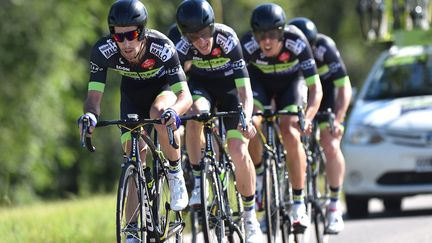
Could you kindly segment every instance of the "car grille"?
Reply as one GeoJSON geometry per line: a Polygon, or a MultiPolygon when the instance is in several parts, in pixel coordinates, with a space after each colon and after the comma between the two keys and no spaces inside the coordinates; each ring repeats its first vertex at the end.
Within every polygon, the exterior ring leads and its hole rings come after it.
{"type": "Polygon", "coordinates": [[[390,172],[383,175],[377,180],[377,183],[381,185],[409,185],[428,184],[432,184],[432,172],[430,172],[420,173],[412,171],[414,172],[390,172]]]}
{"type": "Polygon", "coordinates": [[[407,146],[414,146],[419,147],[417,146],[428,147],[432,147],[432,132],[400,131],[386,131],[385,134],[386,138],[390,141],[395,144],[407,146]]]}

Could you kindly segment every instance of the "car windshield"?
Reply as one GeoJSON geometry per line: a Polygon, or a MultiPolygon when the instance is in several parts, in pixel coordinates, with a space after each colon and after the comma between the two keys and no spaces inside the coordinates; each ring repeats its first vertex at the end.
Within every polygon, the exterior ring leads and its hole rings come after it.
{"type": "Polygon", "coordinates": [[[365,98],[367,100],[378,100],[413,96],[432,95],[432,58],[427,55],[422,55],[418,56],[388,57],[384,62],[382,67],[374,75],[373,80],[367,91],[365,98]]]}

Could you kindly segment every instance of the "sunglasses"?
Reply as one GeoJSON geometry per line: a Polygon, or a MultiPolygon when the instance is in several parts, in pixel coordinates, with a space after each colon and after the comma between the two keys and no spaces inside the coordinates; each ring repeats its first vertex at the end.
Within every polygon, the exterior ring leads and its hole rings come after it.
{"type": "Polygon", "coordinates": [[[207,39],[212,37],[213,35],[213,28],[212,28],[209,26],[197,32],[193,33],[185,33],[185,37],[191,42],[194,42],[202,38],[203,39],[207,39]]]}
{"type": "Polygon", "coordinates": [[[267,39],[279,39],[281,38],[283,34],[283,30],[279,29],[275,29],[275,30],[264,31],[260,31],[254,32],[254,37],[259,41],[267,39]]]}
{"type": "Polygon", "coordinates": [[[132,41],[136,39],[137,39],[140,34],[140,30],[138,28],[137,30],[129,31],[130,32],[116,33],[112,34],[113,39],[117,42],[123,42],[125,39],[125,37],[128,41],[132,41]]]}

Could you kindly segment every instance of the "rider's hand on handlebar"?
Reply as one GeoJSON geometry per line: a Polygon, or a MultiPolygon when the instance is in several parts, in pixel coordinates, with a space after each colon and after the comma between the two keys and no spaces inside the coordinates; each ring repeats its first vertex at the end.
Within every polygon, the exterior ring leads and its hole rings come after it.
{"type": "Polygon", "coordinates": [[[304,130],[303,132],[300,128],[300,130],[302,134],[303,135],[307,135],[307,136],[311,134],[312,132],[313,125],[312,121],[306,118],[304,120],[304,130]]]}
{"type": "Polygon", "coordinates": [[[178,129],[179,128],[181,124],[181,120],[175,110],[171,109],[172,108],[167,108],[163,113],[161,116],[162,122],[165,125],[171,127],[174,131],[178,129]]]}
{"type": "Polygon", "coordinates": [[[241,125],[240,123],[238,129],[242,132],[243,136],[247,139],[251,139],[256,135],[257,131],[255,127],[252,122],[248,122],[250,123],[246,123],[246,128],[247,129],[243,130],[241,125]]]}
{"type": "Polygon", "coordinates": [[[82,139],[84,134],[88,134],[85,136],[90,137],[91,137],[91,133],[92,134],[97,123],[97,119],[95,115],[92,113],[88,112],[79,117],[78,122],[79,129],[80,133],[80,138],[82,139]],[[87,128],[87,131],[83,131],[83,126],[85,121],[87,121],[87,124],[85,124],[87,128]]]}

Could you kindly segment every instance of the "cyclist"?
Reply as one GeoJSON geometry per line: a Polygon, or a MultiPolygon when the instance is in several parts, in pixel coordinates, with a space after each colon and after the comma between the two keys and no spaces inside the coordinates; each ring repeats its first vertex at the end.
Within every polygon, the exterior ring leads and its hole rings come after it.
{"type": "MultiPolygon", "coordinates": [[[[126,119],[128,114],[138,114],[140,118],[163,118],[164,126],[155,126],[159,136],[161,146],[170,164],[170,168],[168,176],[171,193],[171,208],[176,211],[182,210],[187,206],[188,198],[182,171],[180,165],[180,150],[172,148],[169,144],[165,126],[169,126],[175,131],[180,124],[178,115],[185,113],[192,103],[192,99],[186,81],[185,75],[172,42],[166,36],[155,30],[146,28],[148,15],[145,7],[139,0],[119,0],[112,4],[108,17],[108,23],[110,35],[100,39],[93,47],[90,60],[90,77],[87,98],[84,105],[84,113],[79,120],[81,132],[81,122],[83,118],[87,118],[92,122],[88,134],[91,136],[101,111],[100,105],[103,95],[106,82],[107,70],[111,69],[122,75],[120,110],[121,119],[126,119]]],[[[125,152],[130,151],[131,147],[130,140],[130,132],[122,127],[121,141],[125,152]]],[[[146,157],[146,146],[142,139],[139,144],[142,149],[140,153],[141,159],[146,157]]],[[[178,133],[174,134],[178,142],[178,133]]]]}
{"type": "Polygon", "coordinates": [[[342,217],[342,209],[339,201],[339,197],[344,176],[345,160],[340,148],[340,144],[344,129],[343,123],[351,98],[352,93],[350,81],[344,63],[336,46],[334,41],[329,37],[323,34],[317,32],[315,24],[310,20],[304,17],[300,17],[289,20],[289,24],[295,25],[304,33],[312,47],[314,56],[318,69],[322,83],[323,91],[323,98],[318,111],[326,111],[330,108],[335,114],[334,125],[333,123],[334,131],[331,130],[327,120],[318,120],[320,129],[320,142],[327,160],[326,169],[330,190],[330,203],[328,207],[327,222],[327,230],[332,233],[338,233],[343,230],[344,225],[342,217]]]}
{"type": "MultiPolygon", "coordinates": [[[[297,112],[298,105],[303,105],[306,98],[304,80],[308,88],[307,107],[305,114],[305,133],[309,134],[312,130],[312,120],[319,107],[322,95],[321,86],[316,67],[308,41],[297,27],[291,26],[286,26],[286,17],[284,11],[278,4],[266,3],[258,6],[253,10],[250,22],[252,31],[246,33],[242,40],[243,52],[248,65],[254,95],[255,111],[263,110],[263,106],[270,105],[273,99],[277,110],[284,110],[297,112]]],[[[280,116],[280,125],[284,145],[287,152],[287,162],[293,190],[294,205],[291,210],[290,215],[294,229],[301,232],[308,226],[310,220],[306,213],[306,209],[304,201],[304,191],[306,167],[306,155],[301,142],[302,131],[298,125],[298,116],[280,116]]],[[[251,141],[249,149],[258,173],[257,182],[257,188],[262,189],[262,177],[259,173],[263,171],[262,158],[262,144],[256,136],[251,141]]],[[[254,117],[254,126],[259,126],[262,118],[254,117]]],[[[257,190],[257,200],[259,205],[262,192],[257,190]]]]}
{"type": "MultiPolygon", "coordinates": [[[[219,111],[226,111],[237,110],[237,105],[241,102],[245,111],[246,121],[250,121],[253,107],[253,101],[249,78],[239,41],[235,32],[228,26],[214,22],[214,11],[208,2],[204,0],[188,0],[183,2],[178,6],[176,16],[177,24],[183,36],[176,46],[181,61],[189,74],[189,82],[194,101],[189,114],[196,114],[202,111],[209,111],[216,107],[219,111]]],[[[248,122],[246,131],[238,131],[239,118],[224,119],[224,124],[227,131],[227,143],[229,152],[236,167],[237,189],[243,197],[245,213],[246,242],[261,242],[261,233],[254,208],[255,176],[254,167],[247,149],[248,140],[255,135],[256,129],[248,122]]],[[[194,187],[189,205],[194,206],[201,204],[200,195],[200,169],[199,162],[202,157],[201,150],[204,144],[202,124],[198,122],[188,121],[186,125],[186,146],[195,178],[194,187]]]]}

